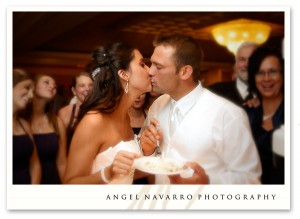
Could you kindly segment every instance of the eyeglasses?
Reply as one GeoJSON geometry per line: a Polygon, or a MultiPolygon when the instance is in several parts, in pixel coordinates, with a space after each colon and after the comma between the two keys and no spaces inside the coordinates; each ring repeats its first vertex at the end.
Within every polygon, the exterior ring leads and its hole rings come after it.
{"type": "Polygon", "coordinates": [[[267,71],[258,71],[255,76],[260,79],[265,78],[263,77],[267,76],[271,78],[274,78],[278,76],[280,74],[281,70],[279,69],[271,69],[267,71]]]}

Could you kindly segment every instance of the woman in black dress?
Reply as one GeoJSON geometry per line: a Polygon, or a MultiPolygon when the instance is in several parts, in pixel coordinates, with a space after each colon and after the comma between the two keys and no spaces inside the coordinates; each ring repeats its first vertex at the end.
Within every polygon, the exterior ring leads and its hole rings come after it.
{"type": "Polygon", "coordinates": [[[37,75],[35,78],[35,89],[33,101],[27,108],[26,114],[31,126],[38,151],[39,158],[42,166],[42,179],[41,184],[60,184],[66,167],[66,131],[62,121],[57,117],[55,113],[53,101],[56,94],[56,83],[54,79],[47,75],[37,75]]]}
{"type": "Polygon", "coordinates": [[[27,121],[19,117],[19,112],[24,109],[33,97],[33,83],[31,79],[28,74],[24,71],[20,69],[14,69],[13,72],[13,184],[39,184],[41,177],[41,168],[35,145],[33,139],[32,133],[29,125],[27,121]]]}
{"type": "Polygon", "coordinates": [[[284,61],[281,54],[278,50],[264,47],[260,47],[252,54],[249,60],[248,70],[249,74],[249,83],[250,91],[256,93],[260,101],[260,105],[255,108],[246,108],[248,114],[252,130],[253,136],[257,146],[261,160],[263,173],[261,178],[262,184],[284,184],[284,168],[275,168],[273,163],[272,140],[273,131],[277,129],[284,123],[284,61]]]}
{"type": "MultiPolygon", "coordinates": [[[[141,129],[147,116],[148,111],[145,107],[147,104],[150,96],[150,92],[148,92],[140,95],[134,102],[128,112],[130,119],[130,124],[135,135],[139,135],[141,129]]],[[[153,184],[154,182],[154,175],[148,175],[150,176],[140,178],[133,181],[133,184],[153,184]]]]}

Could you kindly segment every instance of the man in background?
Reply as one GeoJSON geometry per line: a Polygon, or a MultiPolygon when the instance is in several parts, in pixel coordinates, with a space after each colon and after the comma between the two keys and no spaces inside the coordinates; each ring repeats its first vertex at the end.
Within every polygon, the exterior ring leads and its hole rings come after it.
{"type": "Polygon", "coordinates": [[[242,106],[245,101],[253,98],[252,94],[249,94],[248,89],[248,62],[249,58],[253,52],[258,46],[258,44],[251,42],[243,42],[238,49],[235,59],[234,72],[236,75],[236,80],[229,82],[218,82],[214,84],[207,87],[208,89],[216,94],[221,96],[233,102],[239,106],[242,106]]]}

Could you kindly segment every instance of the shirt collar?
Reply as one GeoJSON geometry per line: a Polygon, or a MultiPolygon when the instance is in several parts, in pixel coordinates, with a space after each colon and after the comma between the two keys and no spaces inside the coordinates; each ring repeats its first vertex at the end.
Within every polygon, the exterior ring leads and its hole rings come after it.
{"type": "Polygon", "coordinates": [[[237,88],[239,92],[243,98],[244,100],[248,94],[248,86],[238,78],[237,78],[236,82],[237,86],[237,88]]]}
{"type": "Polygon", "coordinates": [[[192,108],[199,98],[202,92],[203,88],[201,84],[201,82],[199,82],[197,86],[190,92],[186,95],[177,101],[171,98],[171,104],[176,104],[177,107],[182,115],[184,115],[192,108]]]}

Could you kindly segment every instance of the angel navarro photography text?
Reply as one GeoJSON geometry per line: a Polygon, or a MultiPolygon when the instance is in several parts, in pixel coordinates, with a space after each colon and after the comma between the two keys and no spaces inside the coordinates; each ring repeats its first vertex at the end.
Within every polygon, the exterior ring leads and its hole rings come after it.
{"type": "Polygon", "coordinates": [[[207,201],[222,200],[247,200],[251,201],[251,200],[255,201],[262,200],[268,201],[277,199],[276,198],[276,194],[141,194],[143,195],[137,194],[109,194],[105,197],[107,201],[112,200],[145,200],[143,201],[151,200],[176,200],[180,201],[187,200],[203,200],[207,201]]]}

